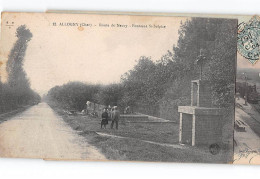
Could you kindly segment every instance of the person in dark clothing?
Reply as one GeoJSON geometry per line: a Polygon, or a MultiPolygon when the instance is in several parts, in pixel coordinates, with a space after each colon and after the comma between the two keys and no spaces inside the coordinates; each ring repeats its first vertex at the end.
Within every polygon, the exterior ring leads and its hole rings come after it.
{"type": "Polygon", "coordinates": [[[108,125],[108,114],[106,109],[104,109],[104,110],[101,117],[102,117],[101,126],[101,130],[104,125],[105,130],[106,128],[107,123],[108,125]]]}
{"type": "Polygon", "coordinates": [[[118,111],[117,106],[115,106],[113,111],[112,114],[112,118],[111,129],[113,129],[114,122],[115,124],[116,122],[116,129],[118,129],[118,123],[120,116],[119,109],[118,111]]]}

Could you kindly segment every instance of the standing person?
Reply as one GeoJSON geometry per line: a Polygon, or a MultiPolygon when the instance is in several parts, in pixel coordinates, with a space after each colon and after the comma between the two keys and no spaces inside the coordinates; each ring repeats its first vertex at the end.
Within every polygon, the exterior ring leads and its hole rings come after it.
{"type": "Polygon", "coordinates": [[[108,115],[106,107],[103,111],[102,116],[101,114],[102,119],[101,124],[101,130],[103,126],[104,125],[105,130],[106,128],[107,123],[108,125],[108,115]]]}
{"type": "Polygon", "coordinates": [[[113,129],[114,121],[116,124],[116,129],[118,129],[118,123],[120,116],[119,109],[118,111],[117,106],[114,106],[114,109],[112,113],[112,118],[111,129],[113,129]]]}
{"type": "Polygon", "coordinates": [[[86,104],[86,114],[88,115],[89,114],[90,102],[91,101],[87,101],[86,104]]]}
{"type": "Polygon", "coordinates": [[[112,116],[112,109],[110,105],[109,104],[107,109],[108,115],[108,120],[111,120],[112,118],[111,114],[112,116]]]}

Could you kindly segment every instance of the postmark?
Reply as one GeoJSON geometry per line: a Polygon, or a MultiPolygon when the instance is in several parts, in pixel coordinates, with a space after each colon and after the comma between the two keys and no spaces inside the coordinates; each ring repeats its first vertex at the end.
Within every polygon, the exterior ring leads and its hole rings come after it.
{"type": "Polygon", "coordinates": [[[260,17],[258,16],[253,16],[250,20],[250,21],[246,23],[244,22],[240,23],[238,27],[238,31],[237,44],[238,52],[244,57],[249,60],[250,63],[254,64],[259,60],[260,54],[260,17]]]}

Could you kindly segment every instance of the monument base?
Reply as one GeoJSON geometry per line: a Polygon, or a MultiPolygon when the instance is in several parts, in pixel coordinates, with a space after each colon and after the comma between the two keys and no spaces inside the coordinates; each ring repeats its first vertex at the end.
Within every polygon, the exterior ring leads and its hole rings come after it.
{"type": "Polygon", "coordinates": [[[179,106],[178,111],[180,114],[179,140],[180,144],[188,144],[193,146],[202,145],[210,146],[212,144],[220,144],[222,141],[222,125],[223,113],[223,109],[217,108],[211,108],[192,106],[179,106]]]}

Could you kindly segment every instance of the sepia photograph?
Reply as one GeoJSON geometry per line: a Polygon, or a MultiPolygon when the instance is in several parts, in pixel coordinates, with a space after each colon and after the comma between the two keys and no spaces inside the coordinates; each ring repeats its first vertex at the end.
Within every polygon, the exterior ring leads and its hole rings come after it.
{"type": "MultiPolygon", "coordinates": [[[[121,161],[166,162],[197,163],[233,163],[235,107],[243,115],[252,116],[252,112],[244,113],[254,105],[257,113],[257,103],[260,98],[257,91],[260,77],[260,71],[251,76],[251,72],[239,68],[236,73],[237,55],[237,29],[238,23],[237,19],[200,17],[180,17],[138,15],[51,13],[27,13],[3,12],[1,28],[0,69],[0,157],[9,158],[39,158],[49,160],[121,161]],[[235,82],[242,87],[235,90],[235,82]]],[[[251,135],[259,135],[241,127],[246,119],[238,120],[236,115],[235,127],[240,133],[244,130],[251,135]]],[[[257,129],[257,119],[251,125],[257,129]]]]}

